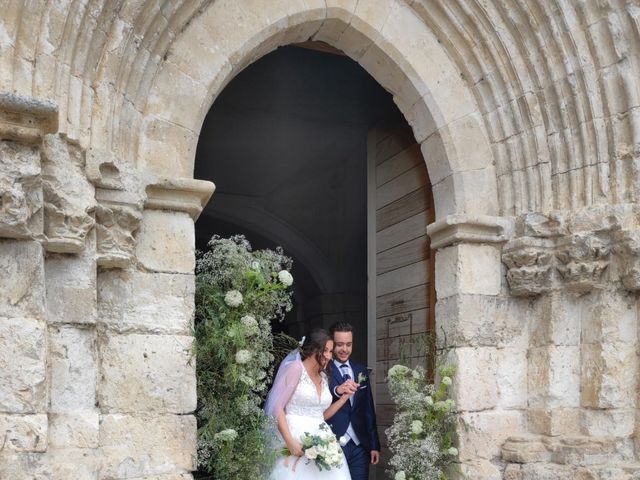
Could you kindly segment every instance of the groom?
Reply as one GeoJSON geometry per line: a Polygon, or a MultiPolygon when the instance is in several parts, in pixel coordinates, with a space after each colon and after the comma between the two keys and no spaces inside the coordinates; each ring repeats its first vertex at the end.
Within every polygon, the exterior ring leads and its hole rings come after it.
{"type": "Polygon", "coordinates": [[[369,464],[378,464],[380,456],[380,446],[377,429],[373,399],[368,373],[365,366],[350,361],[353,345],[353,339],[352,326],[346,322],[337,322],[329,329],[334,342],[334,361],[330,364],[331,370],[329,387],[332,393],[334,402],[344,393],[355,393],[352,397],[330,420],[330,424],[334,433],[341,442],[350,471],[352,480],[368,480],[369,464]]]}

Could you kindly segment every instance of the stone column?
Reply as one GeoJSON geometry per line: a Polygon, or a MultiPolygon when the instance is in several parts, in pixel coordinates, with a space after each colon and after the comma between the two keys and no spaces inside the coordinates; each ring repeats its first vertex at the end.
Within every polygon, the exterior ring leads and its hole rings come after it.
{"type": "Polygon", "coordinates": [[[439,345],[448,349],[448,361],[457,365],[458,371],[454,380],[453,393],[459,413],[458,443],[460,455],[462,477],[472,479],[501,479],[499,458],[501,445],[508,437],[525,431],[527,399],[527,353],[529,316],[526,302],[513,301],[506,289],[501,259],[501,246],[511,236],[512,225],[506,218],[450,216],[427,227],[432,244],[436,250],[436,323],[439,345]]]}
{"type": "Polygon", "coordinates": [[[44,135],[57,130],[57,108],[51,103],[4,93],[0,97],[0,478],[24,478],[34,476],[42,469],[48,441],[48,390],[47,359],[48,349],[46,315],[44,240],[44,211],[41,146],[44,135]]]}
{"type": "Polygon", "coordinates": [[[99,249],[98,296],[98,342],[100,357],[97,401],[101,418],[99,439],[103,460],[100,478],[115,480],[129,478],[174,480],[191,478],[189,472],[196,469],[196,422],[192,413],[196,407],[195,359],[191,350],[195,292],[194,273],[194,220],[213,191],[210,182],[182,180],[155,182],[146,187],[144,210],[138,214],[134,203],[115,191],[99,192],[104,216],[110,226],[104,230],[111,238],[99,249]],[[126,242],[137,229],[136,243],[126,242]]]}

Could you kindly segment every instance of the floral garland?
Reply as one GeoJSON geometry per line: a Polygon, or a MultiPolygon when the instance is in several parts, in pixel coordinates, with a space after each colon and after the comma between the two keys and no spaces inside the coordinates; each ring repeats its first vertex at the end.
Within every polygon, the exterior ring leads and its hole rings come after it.
{"type": "Polygon", "coordinates": [[[455,373],[455,367],[439,367],[438,372],[440,379],[438,384],[429,383],[425,371],[421,366],[411,369],[403,365],[395,365],[389,370],[387,380],[390,393],[397,408],[393,423],[386,431],[392,456],[389,462],[390,470],[394,480],[447,480],[446,468],[452,464],[458,455],[458,450],[452,445],[455,434],[455,403],[449,396],[452,378],[455,373]]]}
{"type": "Polygon", "coordinates": [[[215,236],[208,242],[208,251],[198,255],[196,270],[196,308],[195,337],[196,369],[198,385],[198,467],[215,478],[261,478],[270,467],[268,441],[264,434],[268,420],[261,407],[273,374],[274,350],[274,339],[271,328],[271,320],[280,319],[292,308],[290,287],[294,281],[290,273],[292,261],[282,253],[282,249],[253,251],[248,241],[242,235],[225,239],[215,236]]]}

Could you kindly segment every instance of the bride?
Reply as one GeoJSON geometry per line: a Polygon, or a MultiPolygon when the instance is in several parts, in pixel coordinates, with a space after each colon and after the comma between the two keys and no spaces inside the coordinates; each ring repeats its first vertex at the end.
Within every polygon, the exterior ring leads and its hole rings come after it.
{"type": "Polygon", "coordinates": [[[330,418],[340,409],[352,394],[346,394],[333,404],[325,369],[332,357],[333,342],[327,332],[321,329],[314,329],[304,340],[302,346],[289,354],[281,364],[265,405],[265,411],[275,419],[280,435],[291,455],[279,457],[270,475],[269,480],[351,480],[347,463],[342,453],[342,467],[320,471],[314,462],[301,457],[304,453],[300,438],[305,433],[314,434],[320,432],[323,425],[327,428],[325,421],[330,418]]]}

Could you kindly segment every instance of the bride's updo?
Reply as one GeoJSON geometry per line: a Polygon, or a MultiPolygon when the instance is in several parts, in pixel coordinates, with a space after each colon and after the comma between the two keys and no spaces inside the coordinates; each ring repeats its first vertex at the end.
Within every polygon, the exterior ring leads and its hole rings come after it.
{"type": "Polygon", "coordinates": [[[329,334],[323,329],[317,328],[312,330],[305,336],[304,341],[300,349],[301,359],[303,360],[314,355],[317,362],[320,366],[320,372],[322,372],[323,356],[324,350],[327,343],[331,338],[329,334]]]}

